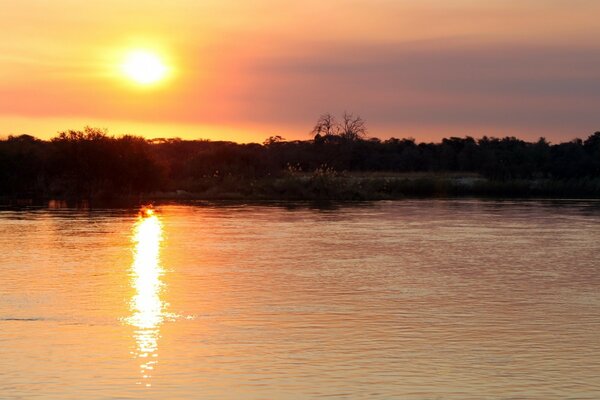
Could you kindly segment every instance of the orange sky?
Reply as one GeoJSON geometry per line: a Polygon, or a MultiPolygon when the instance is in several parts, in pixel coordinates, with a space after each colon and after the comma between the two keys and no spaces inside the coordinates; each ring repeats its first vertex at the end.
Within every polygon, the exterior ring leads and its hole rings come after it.
{"type": "Polygon", "coordinates": [[[21,0],[17,2],[1,1],[0,21],[4,33],[0,38],[0,136],[27,133],[46,139],[65,129],[78,129],[86,125],[108,128],[111,134],[129,133],[153,137],[205,138],[257,142],[277,133],[288,139],[305,138],[320,113],[352,111],[366,118],[372,137],[411,136],[419,140],[435,140],[448,135],[514,135],[531,139],[543,136],[555,141],[587,136],[600,128],[600,49],[599,2],[594,0],[452,0],[361,0],[253,1],[207,0],[137,1],[21,0]],[[158,53],[172,69],[169,78],[157,86],[141,87],[125,79],[119,67],[126,52],[140,47],[158,53]]]}

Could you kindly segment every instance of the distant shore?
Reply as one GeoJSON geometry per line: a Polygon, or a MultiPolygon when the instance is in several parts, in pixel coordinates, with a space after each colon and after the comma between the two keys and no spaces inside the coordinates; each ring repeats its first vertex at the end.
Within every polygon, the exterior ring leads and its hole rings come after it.
{"type": "Polygon", "coordinates": [[[58,208],[85,204],[112,205],[132,205],[166,201],[206,200],[211,201],[227,200],[234,201],[364,201],[391,200],[413,198],[458,198],[463,197],[496,198],[600,199],[600,179],[581,179],[559,180],[548,179],[495,181],[473,174],[447,173],[443,174],[421,173],[347,173],[321,172],[315,173],[297,173],[282,177],[251,179],[236,178],[232,176],[221,179],[208,178],[189,183],[189,185],[177,190],[130,194],[96,193],[90,196],[53,197],[49,196],[28,197],[24,196],[4,196],[0,198],[0,206],[23,205],[21,206],[49,204],[58,208]]]}
{"type": "Polygon", "coordinates": [[[201,186],[203,190],[183,189],[174,191],[150,193],[142,197],[150,199],[242,200],[322,200],[345,201],[380,200],[411,198],[457,197],[532,198],[600,198],[600,179],[578,179],[560,180],[548,179],[495,181],[473,174],[387,173],[304,173],[284,177],[249,180],[237,179],[233,177],[217,182],[197,182],[195,186],[201,186]]]}
{"type": "Polygon", "coordinates": [[[261,201],[352,201],[398,199],[418,197],[569,198],[600,198],[600,131],[583,140],[579,139],[553,145],[542,138],[535,142],[527,142],[514,137],[496,138],[451,137],[436,143],[418,143],[413,139],[389,139],[365,138],[363,132],[316,133],[310,141],[286,141],[278,136],[268,138],[263,144],[240,144],[228,142],[188,141],[177,139],[150,140],[132,136],[110,137],[105,131],[89,127],[81,131],[67,131],[46,142],[27,135],[0,140],[0,204],[38,203],[55,199],[71,202],[141,202],[179,199],[261,201]]]}

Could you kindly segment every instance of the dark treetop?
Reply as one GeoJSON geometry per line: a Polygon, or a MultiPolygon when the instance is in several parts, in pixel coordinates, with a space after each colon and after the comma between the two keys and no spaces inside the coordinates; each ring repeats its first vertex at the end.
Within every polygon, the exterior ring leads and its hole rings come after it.
{"type": "Polygon", "coordinates": [[[133,136],[110,137],[105,131],[88,127],[81,131],[67,131],[48,141],[39,140],[29,135],[12,136],[0,141],[0,197],[61,198],[116,196],[163,192],[204,193],[206,197],[243,197],[270,198],[384,198],[415,194],[481,194],[490,188],[493,195],[584,195],[596,197],[600,194],[600,131],[583,140],[579,139],[552,145],[543,138],[535,142],[527,142],[514,137],[496,138],[451,137],[436,143],[416,143],[414,139],[389,139],[365,138],[364,121],[345,114],[343,123],[337,124],[326,113],[317,123],[311,140],[287,141],[278,136],[270,137],[262,144],[242,144],[220,141],[165,139],[148,140],[133,136]],[[445,182],[463,182],[444,186],[439,176],[445,176],[445,182]]]}

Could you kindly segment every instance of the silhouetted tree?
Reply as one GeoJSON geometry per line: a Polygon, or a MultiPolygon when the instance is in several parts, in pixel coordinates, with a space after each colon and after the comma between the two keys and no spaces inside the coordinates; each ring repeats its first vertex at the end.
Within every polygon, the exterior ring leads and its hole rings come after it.
{"type": "Polygon", "coordinates": [[[317,121],[311,132],[313,135],[326,136],[330,136],[337,135],[338,133],[339,126],[334,116],[329,113],[325,113],[320,116],[317,121]]]}
{"type": "Polygon", "coordinates": [[[365,139],[366,129],[364,120],[346,113],[339,124],[331,114],[322,115],[313,129],[315,140],[284,141],[280,136],[271,136],[262,144],[240,144],[222,141],[167,139],[148,140],[134,136],[111,137],[105,130],[87,127],[82,130],[66,130],[47,142],[28,135],[12,136],[0,141],[0,196],[23,196],[96,197],[181,189],[203,190],[216,183],[222,184],[234,182],[247,184],[266,177],[286,177],[290,166],[303,173],[318,171],[460,171],[477,173],[491,180],[551,179],[568,182],[591,182],[587,187],[596,187],[600,178],[600,131],[583,140],[578,139],[553,145],[543,138],[531,143],[514,137],[494,138],[485,136],[480,139],[453,137],[443,139],[440,143],[418,143],[413,139],[392,138],[384,141],[375,138],[365,139]]]}
{"type": "Polygon", "coordinates": [[[359,116],[354,116],[352,113],[344,112],[341,122],[338,122],[332,114],[328,113],[322,114],[317,121],[317,122],[310,133],[315,136],[315,140],[319,141],[323,138],[327,141],[332,141],[336,142],[335,137],[338,137],[352,142],[365,137],[367,133],[366,122],[359,116]]]}
{"type": "Polygon", "coordinates": [[[342,121],[338,129],[339,135],[346,139],[351,141],[355,141],[362,138],[366,136],[367,132],[366,124],[364,120],[359,116],[355,116],[351,113],[344,112],[342,117],[342,121]]]}
{"type": "Polygon", "coordinates": [[[266,139],[265,140],[263,143],[264,146],[269,146],[285,141],[285,140],[282,136],[278,135],[274,135],[276,136],[271,136],[266,139]]]}

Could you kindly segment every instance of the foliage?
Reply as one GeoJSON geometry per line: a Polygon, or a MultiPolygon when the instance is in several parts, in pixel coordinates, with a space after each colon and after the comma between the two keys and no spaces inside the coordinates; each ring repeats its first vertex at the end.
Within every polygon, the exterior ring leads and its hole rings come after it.
{"type": "Polygon", "coordinates": [[[217,141],[169,139],[149,140],[133,136],[113,137],[103,130],[88,127],[81,131],[65,131],[49,141],[42,141],[28,135],[12,136],[0,141],[0,197],[100,197],[141,194],[155,192],[182,191],[228,197],[234,195],[261,198],[341,198],[352,199],[397,197],[401,195],[464,194],[567,195],[599,196],[600,190],[600,131],[586,138],[553,145],[542,138],[532,143],[514,137],[496,138],[449,137],[438,143],[418,143],[413,139],[364,139],[364,122],[347,113],[341,125],[330,115],[326,114],[319,119],[314,140],[287,141],[275,135],[262,144],[241,144],[217,141]],[[461,181],[430,177],[450,173],[476,177],[461,181]],[[384,173],[397,178],[377,176],[360,177],[366,173],[384,173]],[[424,178],[409,178],[408,173],[426,174],[424,178]]]}

